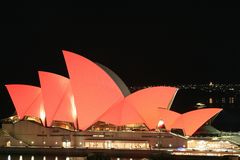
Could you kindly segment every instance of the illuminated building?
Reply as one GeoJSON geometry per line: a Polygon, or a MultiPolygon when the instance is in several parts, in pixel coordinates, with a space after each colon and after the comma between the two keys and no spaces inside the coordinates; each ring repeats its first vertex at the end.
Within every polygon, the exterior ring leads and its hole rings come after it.
{"type": "Polygon", "coordinates": [[[200,109],[182,114],[180,114],[170,110],[173,101],[178,89],[174,87],[159,86],[147,88],[131,93],[121,79],[113,72],[108,68],[100,64],[96,64],[81,56],[67,51],[63,51],[64,56],[69,74],[69,78],[49,72],[39,71],[40,87],[20,84],[10,84],[6,85],[16,110],[17,115],[5,120],[2,126],[2,132],[7,133],[0,138],[0,145],[5,146],[35,146],[66,147],[113,148],[142,149],[149,149],[154,147],[171,148],[185,147],[189,144],[188,137],[193,135],[197,130],[222,110],[217,108],[200,109]],[[175,132],[180,130],[183,133],[175,132]]]}

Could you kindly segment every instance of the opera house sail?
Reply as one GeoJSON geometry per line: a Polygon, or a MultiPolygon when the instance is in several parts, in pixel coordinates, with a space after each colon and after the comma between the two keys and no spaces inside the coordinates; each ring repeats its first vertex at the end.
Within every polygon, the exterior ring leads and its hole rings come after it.
{"type": "Polygon", "coordinates": [[[100,64],[95,63],[86,58],[74,53],[67,51],[63,51],[63,55],[67,66],[69,77],[65,77],[57,74],[43,71],[38,72],[40,82],[40,86],[35,86],[23,84],[7,84],[6,87],[16,110],[16,115],[2,121],[2,131],[7,134],[0,137],[0,146],[25,146],[74,147],[104,148],[150,149],[156,147],[171,148],[187,147],[189,139],[195,132],[218,114],[223,109],[215,108],[210,108],[200,109],[181,114],[171,110],[171,106],[177,92],[178,88],[166,86],[159,86],[147,88],[131,93],[122,80],[112,71],[108,68],[100,64]]]}

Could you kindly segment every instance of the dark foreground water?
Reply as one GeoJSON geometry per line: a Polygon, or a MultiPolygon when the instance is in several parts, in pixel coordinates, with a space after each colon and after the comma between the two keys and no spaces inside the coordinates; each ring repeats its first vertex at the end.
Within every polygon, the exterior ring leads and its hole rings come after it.
{"type": "MultiPolygon", "coordinates": [[[[115,158],[107,157],[103,157],[105,158],[99,157],[92,157],[88,158],[84,157],[77,157],[59,156],[48,156],[40,155],[42,156],[37,155],[33,156],[35,155],[0,155],[0,160],[151,160],[147,158],[119,158],[113,157],[115,158]]],[[[209,159],[214,160],[236,160],[236,157],[232,158],[224,158],[226,157],[219,158],[209,157],[209,158],[198,156],[200,157],[190,158],[178,158],[180,159],[172,158],[166,159],[165,157],[164,159],[158,158],[154,158],[154,160],[211,160],[209,159]]]]}
{"type": "MultiPolygon", "coordinates": [[[[40,155],[42,156],[37,155],[39,156],[29,155],[0,155],[0,160],[87,160],[87,158],[85,157],[76,157],[60,156],[48,156],[40,155]]],[[[149,160],[146,158],[117,158],[105,157],[104,159],[115,160],[149,160]]],[[[102,159],[104,158],[97,157],[93,157],[95,158],[89,158],[90,160],[93,159],[102,159]]]]}

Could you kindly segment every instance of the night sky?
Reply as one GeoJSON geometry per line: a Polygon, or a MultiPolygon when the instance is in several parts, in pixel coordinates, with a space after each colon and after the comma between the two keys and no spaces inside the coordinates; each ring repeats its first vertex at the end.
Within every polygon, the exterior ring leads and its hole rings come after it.
{"type": "MultiPolygon", "coordinates": [[[[110,68],[121,77],[124,82],[129,86],[158,85],[164,84],[173,85],[187,83],[209,83],[209,81],[224,83],[240,83],[239,68],[239,55],[240,51],[239,44],[240,39],[239,10],[226,4],[212,4],[208,3],[196,4],[186,2],[170,3],[128,3],[124,4],[102,3],[93,4],[87,3],[82,4],[70,2],[60,3],[30,3],[22,2],[18,4],[8,4],[2,14],[0,34],[1,39],[0,86],[0,101],[1,106],[12,104],[11,101],[6,93],[5,84],[17,83],[39,85],[37,71],[40,70],[48,71],[60,74],[64,76],[68,75],[61,50],[68,50],[82,55],[91,60],[102,64],[110,68]]],[[[3,113],[9,113],[13,111],[3,107],[3,113]]]]}

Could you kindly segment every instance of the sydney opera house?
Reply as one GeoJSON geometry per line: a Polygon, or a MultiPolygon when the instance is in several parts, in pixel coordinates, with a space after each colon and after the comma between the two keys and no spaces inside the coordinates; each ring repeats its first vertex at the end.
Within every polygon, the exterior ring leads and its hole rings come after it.
{"type": "MultiPolygon", "coordinates": [[[[101,64],[95,63],[77,54],[67,51],[63,51],[63,55],[65,60],[69,76],[69,78],[53,73],[43,71],[39,71],[40,86],[35,86],[23,84],[7,84],[6,87],[16,110],[16,114],[6,119],[2,120],[2,126],[0,140],[0,146],[25,146],[52,147],[76,148],[80,147],[95,148],[148,149],[157,147],[164,148],[177,148],[181,147],[185,148],[190,147],[194,148],[198,143],[197,139],[193,140],[192,136],[202,127],[210,124],[213,119],[222,110],[218,108],[211,108],[199,109],[182,114],[171,111],[171,105],[178,90],[174,87],[160,86],[147,88],[131,93],[128,88],[120,78],[112,71],[101,64]]],[[[208,143],[215,147],[219,144],[218,141],[209,140],[208,143]]]]}

